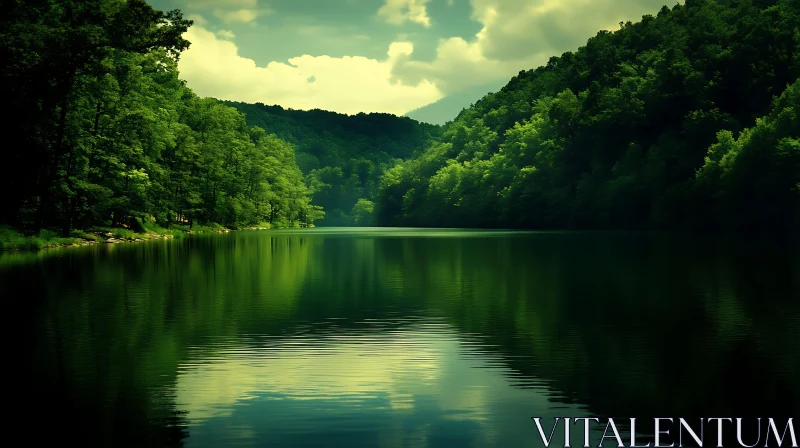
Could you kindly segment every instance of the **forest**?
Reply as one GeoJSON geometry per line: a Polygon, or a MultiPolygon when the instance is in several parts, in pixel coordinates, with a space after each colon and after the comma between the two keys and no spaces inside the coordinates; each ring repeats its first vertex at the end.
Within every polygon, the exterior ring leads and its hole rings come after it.
{"type": "Polygon", "coordinates": [[[215,224],[233,228],[251,225],[307,226],[324,215],[320,207],[311,204],[311,194],[296,163],[293,145],[260,128],[247,125],[244,115],[212,98],[198,98],[179,77],[177,63],[181,52],[191,44],[181,36],[193,24],[178,11],[156,11],[143,0],[66,0],[42,2],[13,1],[0,21],[2,96],[13,113],[2,120],[7,137],[0,177],[0,224],[35,235],[45,231],[66,236],[94,226],[127,227],[135,230],[147,226],[215,224]]]}
{"type": "Polygon", "coordinates": [[[685,4],[662,9],[636,23],[624,22],[616,32],[601,31],[578,50],[550,58],[545,66],[521,72],[497,93],[487,95],[445,127],[442,137],[418,157],[389,169],[381,180],[375,204],[378,225],[551,229],[673,229],[773,230],[800,229],[800,2],[793,0],[686,0],[685,4]]]}
{"type": "Polygon", "coordinates": [[[324,209],[326,215],[315,223],[321,226],[366,226],[374,224],[374,205],[372,199],[376,197],[381,177],[389,169],[409,158],[420,156],[423,150],[441,136],[441,127],[390,114],[377,113],[349,115],[316,109],[308,111],[285,109],[278,105],[251,104],[235,102],[222,102],[234,107],[247,116],[247,124],[267,129],[295,147],[297,165],[303,173],[312,196],[312,202],[324,209]]]}
{"type": "Polygon", "coordinates": [[[581,48],[551,58],[545,66],[519,73],[497,92],[485,96],[443,126],[423,124],[409,118],[375,113],[350,116],[321,110],[297,111],[273,105],[236,103],[197,97],[180,77],[177,62],[190,43],[181,36],[193,24],[178,11],[157,11],[142,0],[111,0],[27,2],[12,1],[0,21],[1,92],[11,113],[1,120],[6,137],[0,175],[0,234],[11,229],[30,235],[74,236],[92,228],[131,228],[209,225],[229,228],[357,225],[542,229],[667,229],[800,230],[800,3],[795,0],[692,0],[621,25],[617,31],[601,31],[581,48]]]}

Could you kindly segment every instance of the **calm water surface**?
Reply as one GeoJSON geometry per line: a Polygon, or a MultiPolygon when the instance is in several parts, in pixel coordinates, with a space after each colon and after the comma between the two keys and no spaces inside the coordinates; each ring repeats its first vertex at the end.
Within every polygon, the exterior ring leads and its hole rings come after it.
{"type": "MultiPolygon", "coordinates": [[[[724,416],[797,417],[800,409],[800,248],[787,240],[607,233],[543,233],[392,229],[304,229],[288,231],[260,231],[0,256],[0,294],[6,307],[6,327],[15,329],[7,342],[5,367],[12,375],[5,407],[17,416],[13,423],[32,442],[105,446],[272,447],[542,447],[531,417],[578,416],[629,418],[724,416]]],[[[580,446],[581,430],[576,427],[573,443],[580,446]]]]}

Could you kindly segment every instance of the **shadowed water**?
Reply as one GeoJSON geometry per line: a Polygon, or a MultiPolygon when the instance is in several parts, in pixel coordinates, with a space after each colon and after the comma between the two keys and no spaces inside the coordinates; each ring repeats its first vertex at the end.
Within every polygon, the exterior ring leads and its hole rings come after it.
{"type": "MultiPolygon", "coordinates": [[[[543,233],[399,229],[304,229],[289,231],[260,231],[0,256],[0,292],[6,305],[6,328],[14,328],[6,363],[13,376],[8,405],[32,442],[107,446],[268,447],[542,447],[532,416],[542,417],[550,425],[554,416],[641,417],[796,417],[800,408],[800,251],[795,240],[615,233],[543,233]]],[[[582,445],[582,427],[574,427],[573,446],[582,445]]],[[[593,428],[592,443],[597,445],[603,428],[593,428]]]]}

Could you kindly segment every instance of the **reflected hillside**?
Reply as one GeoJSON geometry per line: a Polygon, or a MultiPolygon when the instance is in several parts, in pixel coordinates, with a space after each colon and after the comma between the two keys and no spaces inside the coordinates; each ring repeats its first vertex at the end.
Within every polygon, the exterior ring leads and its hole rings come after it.
{"type": "Polygon", "coordinates": [[[31,412],[63,430],[57,438],[76,436],[90,444],[119,446],[120,439],[133,446],[171,444],[185,437],[174,406],[174,385],[179,363],[187,358],[191,347],[202,343],[210,335],[235,338],[253,331],[269,332],[286,325],[291,320],[295,300],[309,270],[308,243],[302,238],[266,238],[246,233],[230,239],[223,236],[195,237],[173,242],[158,242],[99,246],[89,250],[65,251],[33,259],[29,264],[10,263],[0,270],[0,295],[9,298],[15,314],[32,319],[19,336],[21,354],[33,368],[21,370],[19,379],[37,399],[24,402],[31,412]]]}
{"type": "MultiPolygon", "coordinates": [[[[725,240],[637,234],[480,232],[369,229],[360,231],[314,229],[307,231],[244,232],[138,244],[98,246],[5,264],[0,269],[0,295],[10,298],[11,316],[28,316],[13,349],[24,362],[18,379],[21,410],[61,429],[53,437],[85,440],[87,444],[124,446],[165,445],[217,446],[227,439],[280,442],[264,430],[282,422],[304,434],[324,434],[319,408],[333,413],[336,430],[371,421],[375,432],[342,441],[354,446],[392,439],[394,432],[429,440],[457,434],[490,447],[528,437],[531,415],[670,416],[746,415],[793,416],[800,410],[800,333],[800,265],[796,242],[759,241],[735,244],[725,240]],[[437,422],[428,434],[421,422],[437,422]]],[[[282,442],[307,440],[285,433],[282,442]]]]}
{"type": "Polygon", "coordinates": [[[425,306],[441,313],[463,333],[479,335],[508,356],[507,362],[523,376],[543,376],[566,395],[563,400],[590,403],[593,412],[606,416],[717,415],[797,415],[800,403],[800,354],[795,341],[800,340],[800,314],[797,246],[769,240],[735,244],[725,241],[608,233],[604,234],[542,234],[519,238],[472,238],[428,241],[417,239],[381,241],[390,272],[402,272],[403,284],[395,286],[407,297],[420,297],[425,306]]]}

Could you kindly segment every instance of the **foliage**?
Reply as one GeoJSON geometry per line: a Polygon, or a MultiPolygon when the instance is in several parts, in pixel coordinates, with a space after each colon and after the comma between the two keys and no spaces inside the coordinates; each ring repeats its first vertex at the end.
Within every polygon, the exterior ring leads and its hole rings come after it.
{"type": "Polygon", "coordinates": [[[372,201],[362,198],[357,201],[353,208],[352,213],[355,224],[361,226],[367,226],[371,225],[373,221],[374,205],[372,201]]]}
{"type": "Polygon", "coordinates": [[[409,118],[379,113],[348,115],[315,109],[308,111],[285,109],[280,106],[271,106],[233,102],[223,102],[246,114],[248,124],[268,129],[283,139],[295,145],[297,164],[303,172],[314,202],[326,210],[326,215],[319,221],[319,225],[362,225],[363,220],[354,214],[354,209],[359,199],[375,197],[380,177],[386,170],[400,161],[419,155],[424,147],[441,134],[441,127],[415,121],[409,118]]]}
{"type": "Polygon", "coordinates": [[[50,2],[12,2],[0,22],[3,84],[0,88],[14,114],[2,121],[10,138],[8,156],[0,171],[0,187],[4,193],[0,207],[0,223],[34,231],[55,227],[67,236],[71,229],[98,226],[125,227],[140,233],[148,223],[177,224],[215,223],[235,227],[277,220],[307,224],[321,216],[321,209],[310,204],[310,194],[297,167],[292,145],[255,127],[248,127],[242,114],[212,99],[198,98],[179,78],[176,59],[189,44],[181,36],[191,24],[178,11],[164,12],[154,10],[142,0],[59,0],[50,2]]]}
{"type": "Polygon", "coordinates": [[[789,0],[687,0],[685,4],[663,9],[655,16],[645,15],[639,23],[621,23],[620,31],[601,31],[577,51],[564,53],[536,70],[521,72],[497,93],[487,95],[445,127],[442,137],[421,155],[385,171],[375,197],[378,225],[531,228],[721,228],[738,229],[800,228],[800,134],[798,84],[800,76],[800,3],[789,0]]]}
{"type": "Polygon", "coordinates": [[[98,242],[102,241],[102,238],[98,235],[81,230],[72,230],[70,233],[70,237],[75,238],[91,241],[98,242]]]}
{"type": "Polygon", "coordinates": [[[797,83],[800,78],[800,4],[794,0],[688,0],[612,32],[602,31],[576,51],[551,58],[545,66],[522,72],[496,93],[487,95],[442,128],[387,114],[346,115],[318,110],[298,111],[260,104],[231,103],[195,96],[178,77],[177,59],[189,43],[181,37],[191,23],[178,11],[158,12],[141,0],[57,0],[49,2],[10,1],[0,22],[0,91],[13,113],[1,121],[7,137],[5,162],[0,165],[0,222],[36,236],[43,229],[59,229],[61,235],[95,226],[125,228],[140,234],[151,224],[164,228],[216,223],[232,228],[326,225],[378,225],[531,228],[663,228],[793,229],[800,228],[800,132],[797,83]]]}
{"type": "Polygon", "coordinates": [[[8,250],[38,250],[50,247],[54,247],[74,244],[78,242],[80,237],[74,237],[64,238],[59,236],[57,232],[45,229],[37,234],[25,235],[17,231],[7,227],[0,227],[0,252],[8,250]]]}

